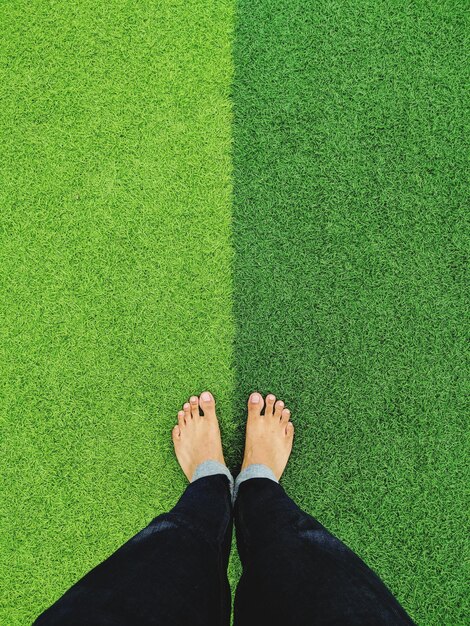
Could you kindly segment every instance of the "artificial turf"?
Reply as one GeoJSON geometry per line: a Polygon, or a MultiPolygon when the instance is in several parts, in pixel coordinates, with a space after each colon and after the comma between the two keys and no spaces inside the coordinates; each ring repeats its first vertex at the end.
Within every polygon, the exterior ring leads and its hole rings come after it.
{"type": "MultiPolygon", "coordinates": [[[[241,456],[245,398],[251,390],[272,391],[289,403],[296,428],[294,451],[283,482],[290,496],[356,550],[381,576],[419,624],[461,626],[469,612],[465,594],[465,442],[464,279],[467,245],[465,238],[465,37],[469,22],[459,1],[285,0],[185,0],[49,2],[16,0],[1,4],[0,81],[0,321],[2,453],[2,511],[0,624],[26,625],[69,586],[155,516],[172,506],[186,483],[173,456],[169,433],[178,408],[188,395],[210,387],[217,399],[227,457],[234,469],[241,456]]],[[[240,571],[236,557],[229,568],[233,585],[240,571]]]]}
{"type": "Polygon", "coordinates": [[[0,95],[0,249],[0,322],[2,452],[1,625],[26,625],[79,578],[158,514],[174,505],[186,482],[173,456],[170,433],[178,410],[189,394],[211,387],[217,397],[224,432],[230,434],[233,387],[232,351],[230,211],[231,173],[231,105],[233,7],[230,1],[181,0],[158,2],[16,0],[1,4],[0,95]]]}
{"type": "Polygon", "coordinates": [[[464,319],[468,304],[464,284],[468,247],[465,213],[468,208],[465,86],[468,75],[464,52],[469,23],[463,5],[457,1],[323,0],[308,4],[299,0],[238,0],[234,50],[234,265],[235,361],[237,381],[236,415],[240,414],[247,393],[255,388],[281,396],[292,409],[296,432],[294,451],[283,482],[290,495],[362,556],[381,576],[419,625],[464,625],[469,614],[465,572],[466,524],[466,441],[464,319]]]}

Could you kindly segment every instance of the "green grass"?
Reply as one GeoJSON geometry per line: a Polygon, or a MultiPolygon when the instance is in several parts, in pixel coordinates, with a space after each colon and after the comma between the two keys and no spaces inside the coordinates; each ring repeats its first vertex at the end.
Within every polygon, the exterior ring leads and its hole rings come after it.
{"type": "MultiPolygon", "coordinates": [[[[469,479],[466,458],[464,319],[469,305],[464,286],[468,247],[465,230],[468,113],[464,104],[468,18],[459,0],[400,2],[396,0],[253,0],[185,0],[48,2],[11,0],[0,6],[0,390],[2,509],[0,624],[26,625],[69,586],[155,516],[173,505],[186,484],[173,456],[169,432],[180,404],[191,394],[209,387],[217,397],[227,456],[233,467],[240,461],[246,396],[254,389],[278,394],[292,407],[297,436],[284,483],[290,495],[353,548],[379,573],[419,625],[463,626],[470,609],[465,592],[465,481],[469,479]]],[[[233,585],[241,569],[235,557],[229,569],[233,585]]]]}
{"type": "Polygon", "coordinates": [[[230,216],[231,170],[230,152],[233,8],[231,2],[192,0],[149,2],[97,1],[13,1],[1,5],[0,94],[0,281],[0,327],[2,454],[2,526],[0,623],[5,626],[25,625],[85,573],[159,513],[173,505],[186,483],[173,455],[170,434],[178,410],[189,394],[210,387],[217,396],[225,434],[230,434],[233,393],[230,216]]]}
{"type": "Polygon", "coordinates": [[[466,469],[464,389],[465,374],[463,321],[468,304],[463,295],[467,244],[465,234],[467,144],[464,140],[466,79],[465,36],[469,31],[463,5],[456,1],[402,2],[386,0],[321,0],[312,4],[293,0],[238,0],[234,61],[234,298],[236,326],[237,416],[248,392],[255,388],[283,397],[292,409],[297,438],[284,482],[289,494],[355,550],[379,573],[419,624],[464,625],[469,612],[464,566],[466,505],[463,497],[466,469]]]}

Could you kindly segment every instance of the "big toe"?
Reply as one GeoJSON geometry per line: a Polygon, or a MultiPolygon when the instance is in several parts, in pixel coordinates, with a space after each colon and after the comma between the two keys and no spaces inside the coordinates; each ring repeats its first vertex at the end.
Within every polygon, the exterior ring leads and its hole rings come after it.
{"type": "Polygon", "coordinates": [[[250,396],[248,402],[248,413],[249,417],[259,417],[264,405],[264,401],[262,396],[257,392],[253,392],[250,396]]]}
{"type": "Polygon", "coordinates": [[[215,401],[213,395],[208,391],[206,391],[201,394],[199,401],[205,417],[215,417],[215,401]]]}

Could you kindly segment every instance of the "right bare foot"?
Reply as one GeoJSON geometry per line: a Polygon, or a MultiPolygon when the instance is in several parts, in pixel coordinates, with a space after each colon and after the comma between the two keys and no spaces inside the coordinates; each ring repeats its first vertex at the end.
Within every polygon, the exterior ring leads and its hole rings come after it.
{"type": "Polygon", "coordinates": [[[244,458],[242,466],[242,470],[252,464],[264,464],[272,470],[275,476],[279,480],[285,468],[292,449],[294,430],[293,424],[289,421],[290,417],[290,411],[284,407],[284,402],[276,399],[274,395],[270,394],[266,397],[266,406],[264,414],[260,414],[265,403],[261,394],[255,392],[250,395],[248,403],[248,414],[244,458]]]}

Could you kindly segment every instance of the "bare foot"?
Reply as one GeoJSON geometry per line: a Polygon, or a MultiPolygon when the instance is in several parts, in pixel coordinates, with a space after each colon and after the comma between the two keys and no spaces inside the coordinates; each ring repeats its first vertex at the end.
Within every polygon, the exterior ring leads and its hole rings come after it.
{"type": "Polygon", "coordinates": [[[278,481],[284,470],[292,449],[294,430],[293,424],[289,421],[290,417],[290,411],[284,407],[284,402],[280,400],[276,401],[275,396],[271,394],[266,397],[266,406],[264,414],[260,414],[265,403],[261,394],[255,392],[250,395],[248,403],[248,416],[246,430],[245,450],[242,470],[252,464],[263,464],[271,468],[278,481]]]}
{"type": "Polygon", "coordinates": [[[191,481],[194,471],[200,463],[209,460],[215,460],[225,465],[222,448],[219,425],[215,410],[215,400],[210,392],[203,392],[200,397],[192,396],[189,401],[183,405],[183,410],[178,412],[178,424],[173,428],[172,437],[178,462],[187,478],[191,481]]]}

